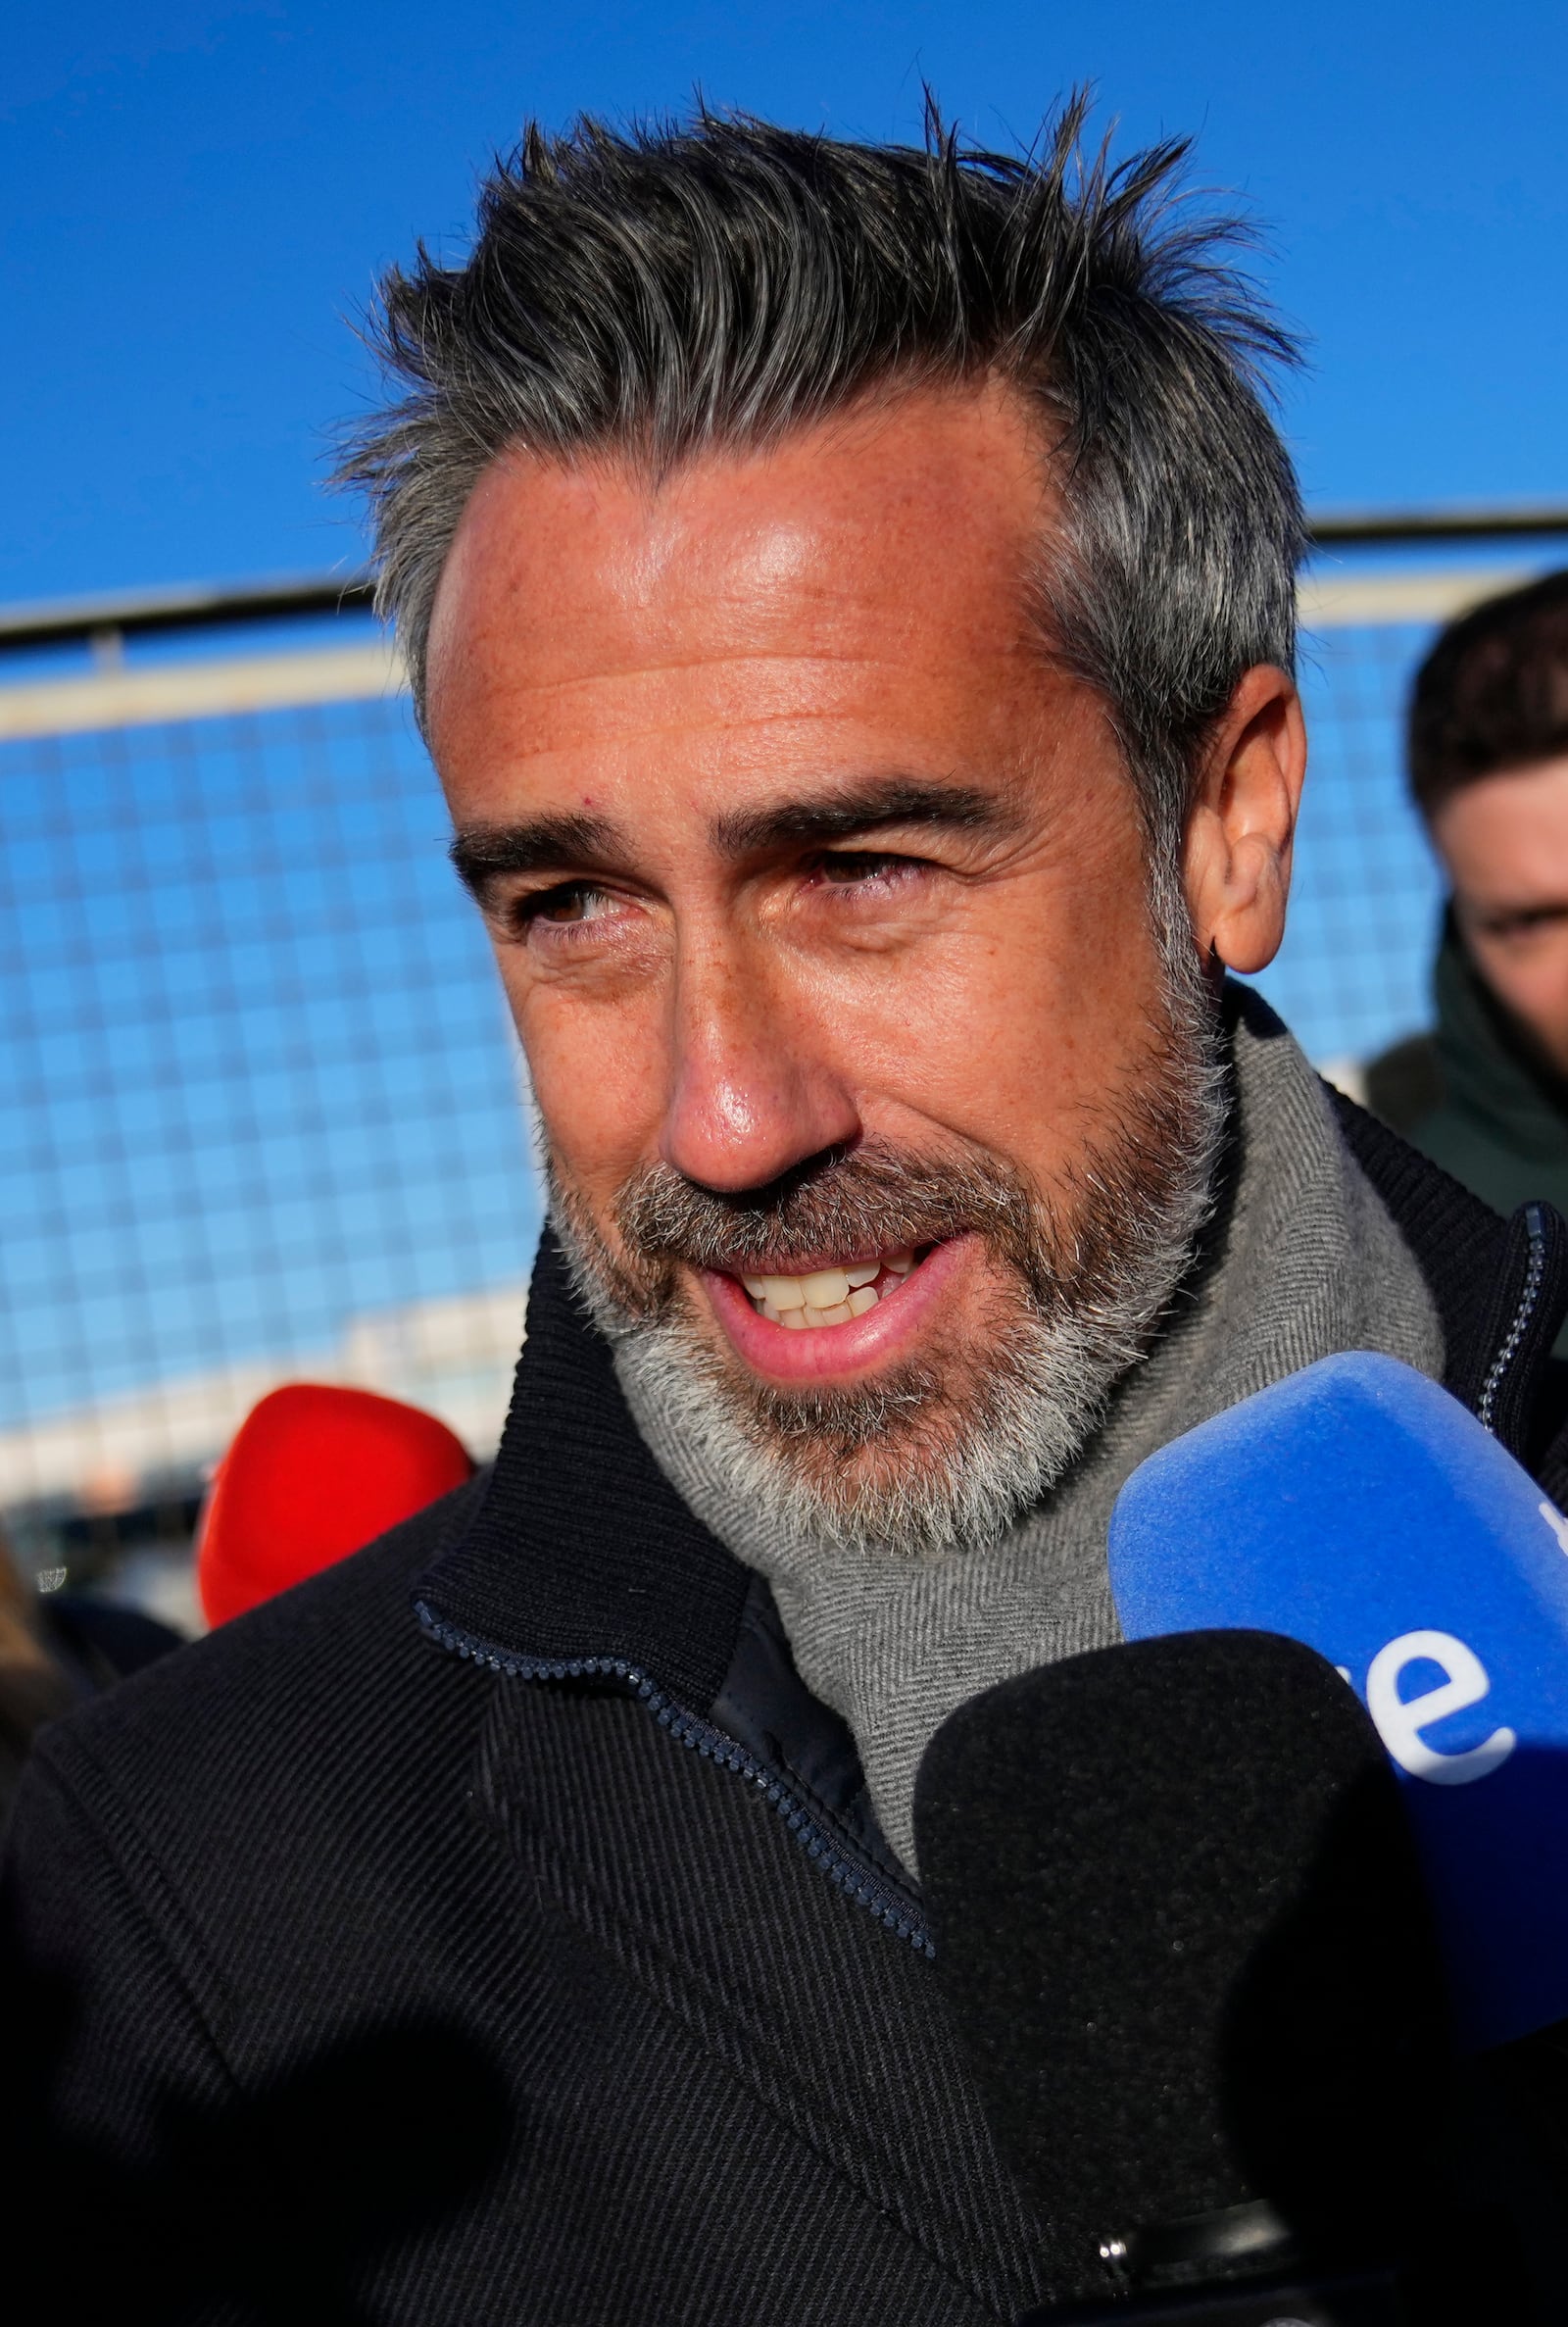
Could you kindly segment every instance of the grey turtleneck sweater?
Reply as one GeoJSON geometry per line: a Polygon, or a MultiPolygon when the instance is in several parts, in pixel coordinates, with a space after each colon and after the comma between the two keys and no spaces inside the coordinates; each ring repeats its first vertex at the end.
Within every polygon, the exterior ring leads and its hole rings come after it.
{"type": "Polygon", "coordinates": [[[656,1395],[621,1373],[636,1420],[661,1466],[691,1507],[736,1556],[769,1579],[803,1680],[846,1719],[858,1743],[874,1808],[894,1851],[914,1869],[911,1805],[917,1760],[936,1728],[958,1704],[1006,1677],[1120,1638],[1106,1572],[1110,1508],[1127,1476],[1146,1456],[1247,1396],[1338,1350],[1380,1350],[1439,1378],[1445,1358],[1440,1323],[1416,1261],[1341,1137],[1328,1096],[1294,1040],[1254,995],[1233,988],[1241,1007],[1234,1038],[1236,1143],[1227,1200],[1189,1281],[1142,1361],[1118,1385],[1102,1425],[1067,1474],[998,1543],[924,1560],[832,1555],[790,1539],[766,1514],[744,1507],[656,1408],[656,1395]]]}

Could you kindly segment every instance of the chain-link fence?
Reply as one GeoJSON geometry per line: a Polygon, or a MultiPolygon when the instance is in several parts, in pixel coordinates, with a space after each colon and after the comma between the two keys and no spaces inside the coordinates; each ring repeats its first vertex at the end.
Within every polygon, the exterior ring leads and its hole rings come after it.
{"type": "MultiPolygon", "coordinates": [[[[280,1378],[335,1379],[382,1389],[442,1412],[479,1454],[495,1442],[517,1340],[539,1206],[517,1061],[480,927],[444,863],[443,808],[384,650],[358,613],[318,619],[306,635],[182,637],[169,609],[156,645],[119,638],[138,618],[101,609],[50,625],[12,621],[12,671],[0,668],[0,1510],[19,1550],[49,1582],[117,1570],[120,1587],[175,1590],[204,1472],[253,1401],[280,1378]],[[94,668],[46,667],[76,635],[100,642],[94,668]]],[[[1495,567],[1367,574],[1346,549],[1308,584],[1305,680],[1314,754],[1287,947],[1261,983],[1315,1057],[1339,1072],[1422,1021],[1439,885],[1400,779],[1399,728],[1409,672],[1439,619],[1514,576],[1495,567]]],[[[309,611],[274,594],[255,614],[309,611]]]]}
{"type": "Polygon", "coordinates": [[[20,1551],[49,1578],[84,1579],[112,1560],[156,1572],[164,1546],[185,1543],[205,1469],[253,1402],[283,1377],[356,1381],[439,1411],[477,1451],[493,1444],[517,1345],[538,1211],[516,1063],[483,934],[445,865],[442,806],[403,697],[385,686],[386,657],[375,647],[286,655],[270,662],[264,707],[245,708],[256,666],[219,660],[21,685],[0,700],[0,1508],[20,1551]]]}

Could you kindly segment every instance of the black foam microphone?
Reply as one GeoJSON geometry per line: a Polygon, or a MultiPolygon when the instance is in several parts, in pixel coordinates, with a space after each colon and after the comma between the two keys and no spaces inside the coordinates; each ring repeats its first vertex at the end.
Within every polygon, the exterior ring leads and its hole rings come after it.
{"type": "Polygon", "coordinates": [[[1398,1786],[1368,1716],[1337,1671],[1312,1650],[1273,1634],[1223,1631],[1147,1640],[1076,1658],[1002,1685],[960,1708],[938,1732],[918,1772],[914,1828],[944,1988],[999,2147],[1022,2182],[1063,2261],[1063,2307],[1037,2315],[1226,2322],[1297,2321],[1359,2327],[1405,2317],[1398,2275],[1432,2205],[1448,2061],[1446,2001],[1435,1937],[1398,1786]]]}

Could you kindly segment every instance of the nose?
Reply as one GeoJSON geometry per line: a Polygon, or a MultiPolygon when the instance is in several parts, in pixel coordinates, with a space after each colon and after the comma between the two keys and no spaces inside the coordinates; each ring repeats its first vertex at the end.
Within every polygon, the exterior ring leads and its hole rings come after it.
{"type": "Polygon", "coordinates": [[[684,948],[674,985],[670,1082],[661,1143],[662,1158],[688,1179],[716,1191],[733,1194],[762,1187],[826,1149],[855,1140],[860,1126],[856,1095],[828,1054],[828,1041],[805,994],[746,947],[709,943],[684,948]]]}

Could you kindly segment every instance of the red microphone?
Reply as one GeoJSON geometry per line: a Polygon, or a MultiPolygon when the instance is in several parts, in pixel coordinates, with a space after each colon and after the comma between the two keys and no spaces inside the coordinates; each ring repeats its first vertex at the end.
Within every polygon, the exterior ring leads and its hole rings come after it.
{"type": "Polygon", "coordinates": [[[201,1602],[210,1624],[220,1624],[352,1553],[466,1480],[475,1467],[465,1446],[441,1420],[416,1408],[362,1390],[294,1383],[271,1392],[252,1410],[214,1474],[197,1530],[197,1566],[201,1602]]]}

